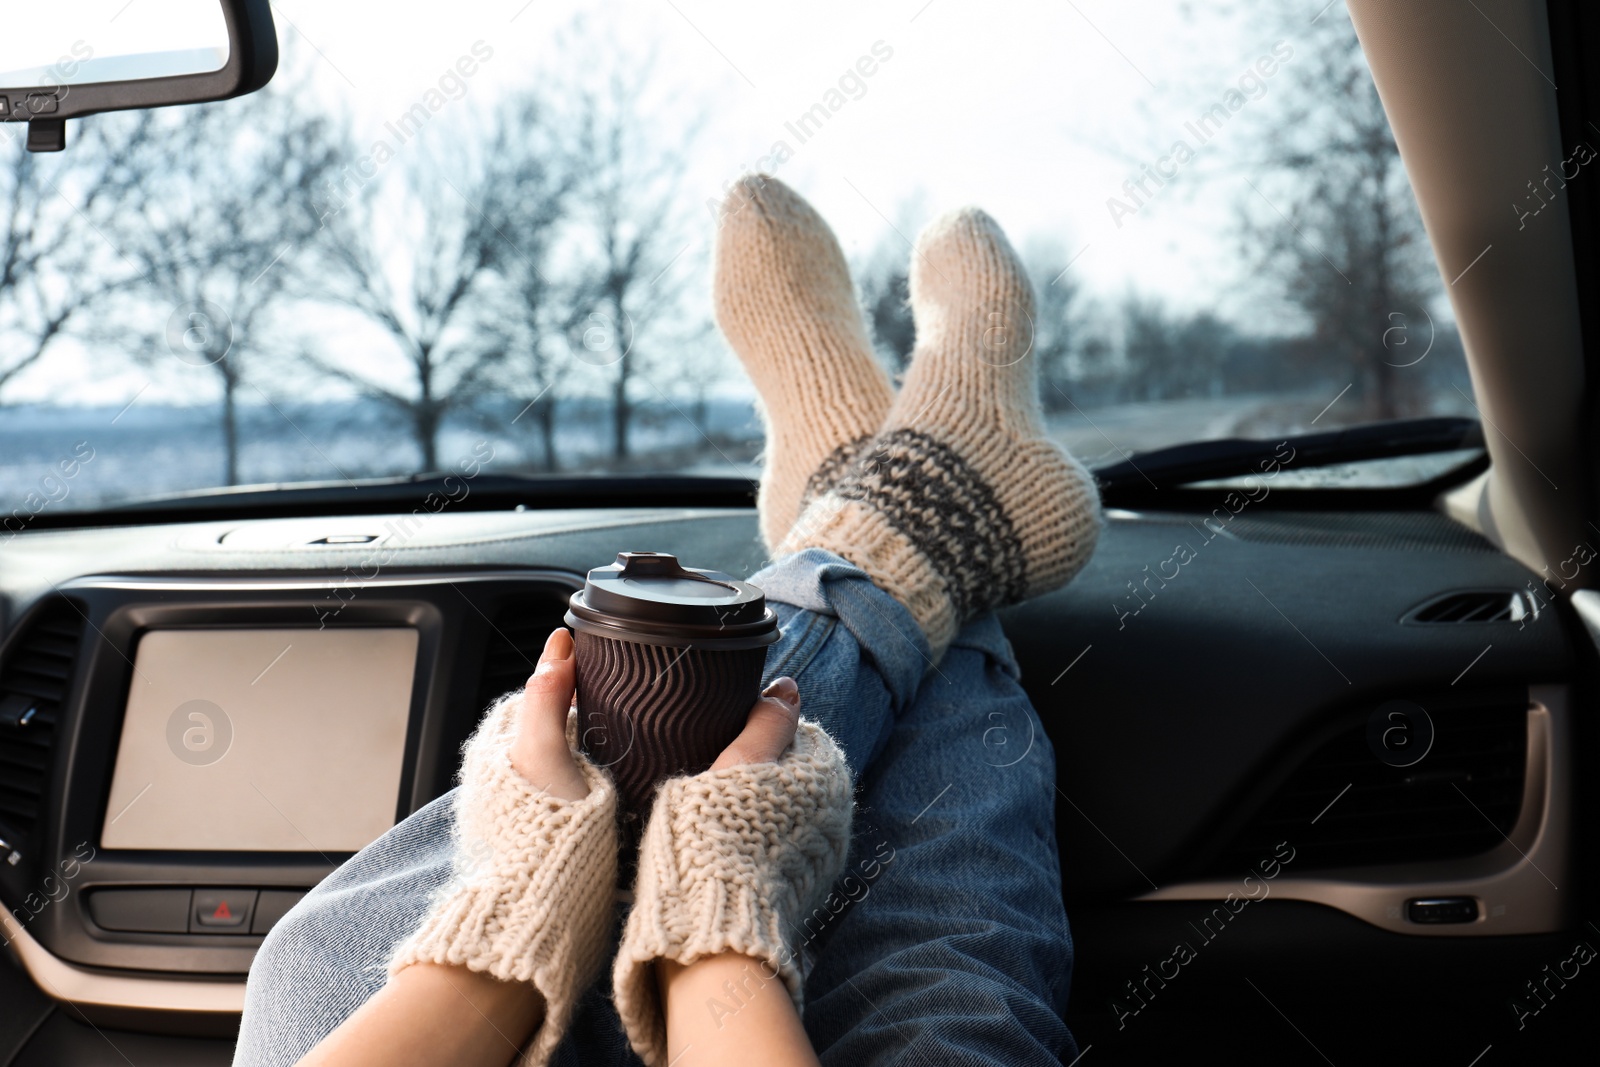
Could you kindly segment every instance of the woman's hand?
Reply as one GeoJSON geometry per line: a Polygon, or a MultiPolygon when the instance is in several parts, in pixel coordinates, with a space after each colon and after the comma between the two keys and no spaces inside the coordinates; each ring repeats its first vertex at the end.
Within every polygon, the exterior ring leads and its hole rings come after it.
{"type": "Polygon", "coordinates": [[[603,960],[613,916],[617,839],[614,789],[601,771],[580,763],[567,742],[566,726],[575,686],[572,637],[564,628],[551,634],[525,690],[492,707],[466,746],[453,816],[464,846],[451,884],[439,895],[417,929],[394,950],[388,983],[301,1060],[301,1067],[349,1067],[450,1064],[501,1067],[525,1051],[519,1062],[546,1064],[568,1026],[581,993],[603,960]]]}
{"type": "MultiPolygon", "coordinates": [[[[788,989],[767,961],[729,951],[703,957],[686,966],[666,957],[655,961],[656,988],[665,1019],[668,1052],[675,1067],[713,1067],[724,1064],[742,1067],[753,1059],[762,1064],[808,1066],[818,1062],[788,989]]],[[[799,722],[800,693],[794,680],[785,676],[774,681],[751,709],[745,728],[712,765],[711,770],[778,762],[793,743],[799,722]]]]}
{"type": "MultiPolygon", "coordinates": [[[[589,791],[567,740],[567,718],[575,698],[574,642],[569,631],[560,627],[549,636],[534,671],[526,683],[517,715],[517,734],[511,750],[512,764],[527,781],[556,797],[572,800],[581,799],[589,791]]],[[[783,676],[770,684],[750,711],[745,728],[714,762],[711,769],[777,761],[792,742],[799,719],[799,691],[794,679],[783,676]]]]}
{"type": "MultiPolygon", "coordinates": [[[[575,800],[586,796],[588,789],[567,740],[567,719],[575,697],[574,642],[568,630],[561,628],[550,634],[535,670],[526,683],[517,715],[517,734],[511,750],[512,764],[527,781],[558,798],[575,800]]],[[[750,711],[745,728],[712,764],[712,769],[778,761],[792,742],[798,725],[800,696],[795,680],[783,676],[770,684],[750,711]]]]}
{"type": "Polygon", "coordinates": [[[558,798],[577,801],[588,794],[588,787],[567,741],[567,723],[575,692],[574,641],[568,630],[559,627],[548,638],[535,670],[525,685],[517,715],[517,733],[511,749],[512,766],[531,784],[558,798]]]}
{"type": "Polygon", "coordinates": [[[793,741],[799,721],[800,694],[795,679],[784,676],[773,681],[751,709],[744,729],[721,753],[710,769],[717,770],[741,765],[777,762],[793,741]]]}

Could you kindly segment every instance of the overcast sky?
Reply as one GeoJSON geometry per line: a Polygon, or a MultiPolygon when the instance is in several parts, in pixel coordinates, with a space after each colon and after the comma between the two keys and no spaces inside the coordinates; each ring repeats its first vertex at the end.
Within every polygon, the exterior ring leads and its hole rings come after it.
{"type": "MultiPolygon", "coordinates": [[[[1225,13],[1226,4],[1157,0],[811,0],[801,3],[695,0],[464,0],[428,5],[274,0],[279,34],[327,104],[351,114],[359,144],[374,143],[466,56],[493,52],[433,122],[474,119],[506,92],[585,69],[585,57],[560,54],[554,42],[578,12],[588,12],[594,37],[633,55],[656,54],[659,87],[676,102],[659,110],[657,135],[672,144],[695,116],[706,122],[692,148],[684,196],[701,206],[741,171],[763,164],[810,199],[831,223],[853,259],[908,252],[905,242],[935,212],[974,203],[993,213],[1022,249],[1050,246],[1089,294],[1113,301],[1134,286],[1190,310],[1213,308],[1248,328],[1270,328],[1253,309],[1261,295],[1246,288],[1235,235],[1237,205],[1251,191],[1241,161],[1254,123],[1288,91],[1297,73],[1291,36],[1225,13]],[[1196,150],[1193,161],[1163,164],[1178,175],[1141,203],[1122,188],[1169,153],[1179,138],[1196,150]],[[1254,77],[1224,126],[1202,144],[1190,126],[1242,84],[1254,77]],[[819,103],[830,117],[807,134],[797,123],[819,103]],[[1279,58],[1270,77],[1250,72],[1277,45],[1279,58]],[[791,157],[773,165],[777,145],[791,157]]],[[[1343,1],[1285,0],[1285,9],[1348,24],[1343,1]]],[[[14,400],[52,391],[63,362],[15,382],[14,400]]],[[[707,271],[703,242],[675,269],[707,271]]],[[[116,17],[134,19],[143,5],[172,0],[134,0],[116,17]]],[[[121,385],[105,379],[99,388],[113,394],[121,385]]],[[[704,277],[689,286],[703,295],[704,277]]]]}
{"type": "MultiPolygon", "coordinates": [[[[812,0],[799,4],[721,0],[459,0],[413,21],[402,4],[377,21],[365,5],[278,0],[282,35],[300,34],[322,56],[318,78],[354,107],[375,137],[479,39],[495,51],[467,89],[471,104],[539,79],[564,59],[551,53],[555,34],[580,10],[589,10],[596,29],[638,55],[655,47],[662,82],[677,89],[686,113],[703,108],[709,120],[694,149],[688,189],[698,202],[717,195],[728,179],[768,157],[778,141],[794,154],[774,171],[815,203],[853,254],[865,254],[900,229],[908,239],[930,214],[969,202],[985,207],[1022,243],[1053,240],[1071,257],[1087,247],[1073,269],[1095,291],[1117,294],[1132,283],[1193,307],[1217,305],[1219,280],[1235,275],[1231,223],[1243,179],[1202,181],[1201,171],[1236,157],[1246,132],[1241,118],[1202,148],[1204,156],[1137,214],[1114,225],[1107,203],[1145,162],[1155,163],[1203,111],[1218,101],[1274,42],[1265,30],[1201,4],[1188,16],[1179,0],[812,0]],[[801,142],[795,123],[817,103],[838,105],[822,129],[801,142]],[[853,73],[865,56],[870,78],[853,73]]],[[[1292,60],[1242,112],[1269,105],[1274,81],[1293,75],[1292,60]]],[[[1323,18],[1345,18],[1341,0],[1323,18]]]]}

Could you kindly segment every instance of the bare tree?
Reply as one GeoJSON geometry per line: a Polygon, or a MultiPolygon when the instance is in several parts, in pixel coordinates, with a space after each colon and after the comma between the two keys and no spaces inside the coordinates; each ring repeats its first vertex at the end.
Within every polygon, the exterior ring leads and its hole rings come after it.
{"type": "Polygon", "coordinates": [[[1165,304],[1156,296],[1129,292],[1122,304],[1122,318],[1125,366],[1129,377],[1139,391],[1135,399],[1146,401],[1167,399],[1175,393],[1173,377],[1177,361],[1174,340],[1174,325],[1165,304]]]}
{"type": "Polygon", "coordinates": [[[117,226],[129,199],[146,179],[136,163],[152,122],[148,114],[132,117],[100,117],[86,126],[68,152],[45,156],[25,151],[23,123],[0,124],[0,393],[18,375],[41,360],[99,301],[140,278],[140,268],[114,244],[117,226]]]}
{"type": "Polygon", "coordinates": [[[1137,390],[1134,398],[1147,401],[1220,396],[1226,392],[1230,364],[1239,348],[1237,331],[1208,310],[1187,314],[1172,308],[1157,295],[1130,293],[1121,305],[1126,374],[1137,390]]]}
{"type": "Polygon", "coordinates": [[[1185,365],[1185,372],[1180,378],[1187,395],[1217,398],[1228,392],[1229,368],[1239,350],[1239,340],[1236,328],[1206,309],[1178,321],[1174,337],[1175,345],[1185,365]]]}
{"type": "MultiPolygon", "coordinates": [[[[544,240],[520,242],[516,254],[491,274],[475,315],[475,335],[481,347],[481,358],[491,359],[500,352],[493,380],[505,403],[479,413],[484,423],[501,432],[525,431],[538,438],[542,469],[550,473],[559,469],[557,415],[562,386],[572,368],[564,338],[574,329],[581,300],[570,280],[552,276],[545,255],[544,240]]],[[[543,210],[553,211],[560,200],[551,196],[543,210]]]]}
{"type": "Polygon", "coordinates": [[[556,417],[559,388],[572,364],[565,340],[577,329],[586,312],[587,288],[585,281],[553,275],[550,258],[569,208],[580,160],[575,157],[559,121],[540,98],[525,93],[503,104],[489,147],[483,211],[504,239],[490,246],[491,277],[476,308],[478,359],[497,361],[496,385],[514,409],[490,419],[501,430],[532,423],[539,441],[544,471],[558,470],[556,417]]]}
{"type": "Polygon", "coordinates": [[[341,159],[327,120],[299,103],[303,96],[294,85],[274,87],[244,99],[162,113],[139,150],[146,181],[140,186],[137,209],[117,221],[118,241],[144,274],[139,285],[129,291],[112,325],[96,331],[103,342],[125,348],[131,342],[145,361],[179,361],[212,371],[220,391],[225,485],[239,483],[239,392],[256,360],[286,358],[287,350],[273,330],[273,318],[292,294],[295,275],[314,251],[320,227],[312,195],[341,159]]]}
{"type": "Polygon", "coordinates": [[[859,272],[858,283],[864,311],[872,337],[881,356],[894,373],[902,375],[907,368],[915,345],[915,327],[909,304],[909,278],[905,265],[888,262],[881,257],[859,272]]]}
{"type": "Polygon", "coordinates": [[[930,209],[921,193],[902,198],[895,206],[894,219],[865,256],[851,265],[870,332],[880,358],[895,376],[904,375],[915,347],[915,324],[909,300],[909,275],[912,246],[905,235],[919,232],[929,217],[930,209]]]}
{"type": "Polygon", "coordinates": [[[1091,326],[1081,334],[1076,359],[1078,374],[1075,380],[1075,392],[1088,391],[1098,403],[1107,403],[1122,399],[1122,392],[1126,385],[1126,379],[1122,376],[1117,362],[1115,344],[1101,323],[1099,328],[1091,326]]]}
{"type": "Polygon", "coordinates": [[[418,451],[421,471],[438,469],[438,438],[444,418],[481,397],[503,352],[477,344],[468,328],[474,299],[481,294],[504,238],[481,206],[491,189],[488,174],[481,166],[463,165],[464,145],[425,152],[416,149],[390,165],[390,171],[329,213],[320,297],[359,314],[389,340],[395,371],[377,366],[377,359],[359,365],[309,345],[305,355],[318,369],[391,407],[405,419],[418,451]]]}
{"type": "MultiPolygon", "coordinates": [[[[1341,6],[1312,23],[1296,22],[1293,67],[1285,72],[1279,107],[1264,110],[1259,181],[1242,210],[1244,240],[1262,276],[1280,280],[1284,297],[1304,314],[1328,366],[1351,368],[1367,417],[1392,419],[1415,411],[1421,374],[1405,376],[1384,340],[1397,315],[1413,318],[1440,292],[1439,279],[1393,136],[1349,18],[1341,6]]],[[[1259,9],[1268,22],[1284,16],[1280,7],[1268,5],[1259,9]]]]}
{"type": "Polygon", "coordinates": [[[1085,377],[1082,355],[1083,341],[1086,328],[1080,303],[1081,285],[1070,269],[1071,260],[1063,246],[1056,242],[1037,242],[1028,247],[1024,258],[1036,292],[1033,351],[1043,386],[1042,398],[1046,408],[1055,409],[1068,406],[1066,396],[1073,384],[1085,377]]]}
{"type": "Polygon", "coordinates": [[[584,88],[576,91],[577,151],[586,168],[576,188],[578,211],[587,225],[587,315],[578,321],[578,340],[587,363],[616,366],[610,388],[613,412],[612,461],[625,464],[631,453],[629,430],[636,409],[631,387],[648,363],[640,338],[663,333],[677,309],[686,275],[671,270],[692,244],[685,231],[685,200],[680,194],[685,151],[695,132],[692,126],[671,145],[661,143],[644,101],[654,65],[645,60],[625,65],[619,62],[598,90],[584,88]]]}
{"type": "Polygon", "coordinates": [[[504,354],[498,363],[495,379],[507,404],[481,413],[482,422],[498,431],[515,432],[520,429],[532,433],[539,441],[540,467],[547,472],[559,470],[557,405],[571,365],[561,340],[571,328],[572,304],[556,295],[563,287],[531,270],[508,277],[497,277],[482,303],[477,336],[487,359],[494,350],[504,354]]]}
{"type": "MultiPolygon", "coordinates": [[[[1079,376],[1080,285],[1067,271],[1070,260],[1058,242],[1036,242],[1030,245],[1024,258],[1037,294],[1033,355],[1038,361],[1045,386],[1044,403],[1052,408],[1066,405],[1061,393],[1079,376]]],[[[880,355],[895,374],[905,373],[915,346],[915,326],[909,303],[908,255],[902,238],[884,241],[855,271],[864,312],[880,355]]],[[[902,217],[910,213],[910,209],[902,206],[902,217]]]]}

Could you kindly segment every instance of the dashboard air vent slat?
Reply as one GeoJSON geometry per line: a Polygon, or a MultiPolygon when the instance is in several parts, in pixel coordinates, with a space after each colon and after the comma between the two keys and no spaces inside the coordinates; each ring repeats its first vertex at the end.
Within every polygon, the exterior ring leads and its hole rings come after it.
{"type": "Polygon", "coordinates": [[[494,615],[477,694],[476,712],[480,712],[506,693],[521,688],[531,674],[553,626],[560,624],[560,612],[552,607],[557,602],[549,593],[524,597],[517,596],[504,601],[494,615]]]}
{"type": "Polygon", "coordinates": [[[72,603],[57,598],[41,606],[24,624],[0,663],[0,820],[1,834],[18,846],[31,835],[37,821],[51,763],[57,717],[71,680],[81,640],[83,617],[72,603]]]}
{"type": "Polygon", "coordinates": [[[1431,625],[1477,623],[1520,623],[1536,614],[1535,609],[1523,592],[1516,590],[1474,590],[1447,594],[1422,604],[1405,615],[1403,621],[1409,624],[1431,625]]]}
{"type": "Polygon", "coordinates": [[[1425,758],[1410,767],[1393,767],[1379,760],[1368,744],[1366,722],[1354,723],[1303,759],[1258,809],[1209,866],[1216,875],[1247,869],[1282,840],[1296,847],[1296,870],[1444,860],[1486,852],[1502,843],[1520,815],[1526,768],[1527,710],[1525,697],[1482,702],[1418,700],[1429,712],[1436,736],[1425,758]]]}

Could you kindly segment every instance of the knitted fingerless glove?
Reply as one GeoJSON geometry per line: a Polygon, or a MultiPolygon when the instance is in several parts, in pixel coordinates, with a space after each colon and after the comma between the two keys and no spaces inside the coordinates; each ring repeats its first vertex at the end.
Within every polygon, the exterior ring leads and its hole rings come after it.
{"type": "MultiPolygon", "coordinates": [[[[590,792],[577,801],[551,797],[512,767],[510,753],[521,696],[518,692],[493,707],[467,745],[454,807],[458,844],[453,881],[442,890],[418,930],[396,948],[388,969],[391,975],[409,964],[423,962],[461,966],[506,981],[532,982],[546,1000],[546,1017],[521,1061],[527,1067],[547,1064],[570,1021],[579,997],[600,968],[613,914],[617,851],[615,791],[606,774],[573,749],[590,792]]],[[[575,728],[569,718],[568,739],[571,745],[575,728]]]]}
{"type": "Polygon", "coordinates": [[[613,971],[614,1003],[634,1050],[652,1067],[666,1063],[666,1030],[652,965],[659,958],[684,964],[729,951],[764,961],[772,973],[781,976],[798,1010],[802,1002],[802,975],[786,935],[823,900],[843,866],[849,846],[853,805],[849,770],[837,745],[817,724],[802,720],[791,748],[781,761],[720,769],[665,781],[657,794],[640,849],[634,905],[628,917],[613,971]]]}

